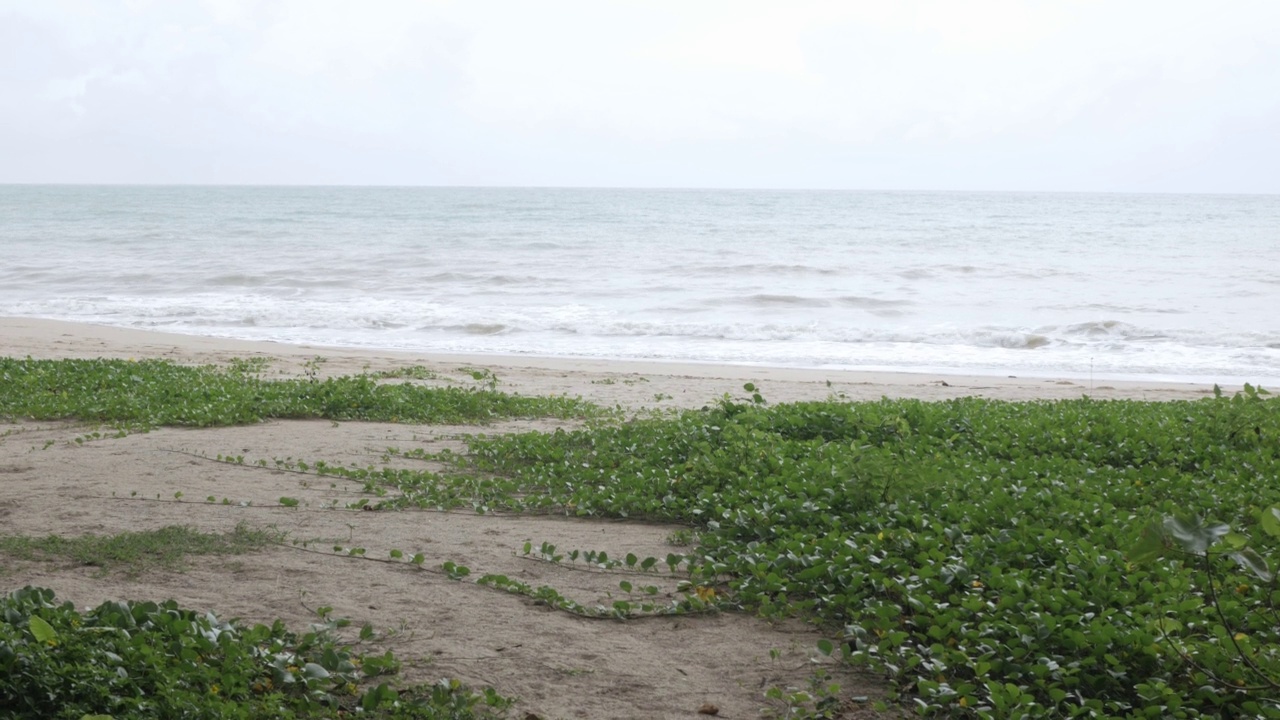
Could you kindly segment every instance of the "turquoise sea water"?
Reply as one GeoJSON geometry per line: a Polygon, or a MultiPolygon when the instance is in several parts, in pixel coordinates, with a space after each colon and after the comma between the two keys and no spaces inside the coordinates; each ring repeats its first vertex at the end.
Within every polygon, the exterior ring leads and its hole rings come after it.
{"type": "Polygon", "coordinates": [[[815,367],[1193,380],[1280,384],[1280,196],[1233,196],[558,189],[0,186],[0,314],[52,318],[205,335],[419,351],[681,360],[815,367]]]}

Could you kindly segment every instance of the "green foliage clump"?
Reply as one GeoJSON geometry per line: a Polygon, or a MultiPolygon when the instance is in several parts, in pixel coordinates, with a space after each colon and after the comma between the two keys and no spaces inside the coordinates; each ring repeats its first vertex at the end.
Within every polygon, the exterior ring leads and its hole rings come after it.
{"type": "Polygon", "coordinates": [[[104,571],[120,567],[131,573],[140,573],[151,569],[182,570],[184,558],[190,555],[236,555],[259,549],[280,540],[280,534],[240,524],[230,533],[205,533],[183,526],[168,526],[153,530],[129,532],[106,536],[88,535],[70,538],[54,535],[38,538],[22,536],[0,535],[0,553],[22,559],[60,557],[85,565],[101,567],[104,571]]]}
{"type": "Polygon", "coordinates": [[[236,363],[227,368],[181,366],[165,360],[132,361],[116,359],[45,360],[0,358],[0,418],[73,419],[145,427],[177,425],[203,427],[256,423],[268,419],[321,419],[422,423],[453,423],[486,422],[503,418],[536,416],[577,417],[593,413],[594,407],[579,399],[523,397],[497,391],[492,382],[482,387],[429,387],[406,383],[381,383],[372,375],[270,380],[260,377],[252,363],[236,363]]]}
{"type": "Polygon", "coordinates": [[[476,694],[453,680],[399,693],[383,681],[370,689],[365,677],[393,672],[396,666],[389,654],[360,658],[335,641],[332,622],[319,625],[301,636],[288,632],[281,623],[243,627],[179,607],[175,602],[108,602],[81,614],[70,603],[56,604],[52,590],[27,587],[0,598],[0,706],[8,718],[79,720],[87,715],[121,718],[318,718],[358,712],[370,718],[472,718],[488,716],[491,708],[505,708],[510,702],[490,691],[476,694]]]}
{"type": "MultiPolygon", "coordinates": [[[[947,401],[813,402],[767,407],[760,397],[679,414],[575,431],[470,439],[470,457],[454,458],[475,473],[498,477],[531,504],[555,503],[569,512],[683,522],[697,528],[700,545],[692,559],[695,582],[722,586],[739,605],[770,615],[797,614],[822,620],[836,632],[847,659],[883,671],[925,714],[959,717],[1280,717],[1276,694],[1249,666],[1280,671],[1280,616],[1270,608],[1280,593],[1247,568],[1220,567],[1221,602],[1211,608],[1200,563],[1171,560],[1134,564],[1124,554],[1151,518],[1202,508],[1247,534],[1264,508],[1280,503],[1280,403],[1249,386],[1240,396],[1176,402],[1103,401],[1003,402],[972,398],[947,401]],[[1236,648],[1246,639],[1249,665],[1236,648]]],[[[1274,540],[1268,535],[1253,540],[1265,552],[1274,540]]]]}

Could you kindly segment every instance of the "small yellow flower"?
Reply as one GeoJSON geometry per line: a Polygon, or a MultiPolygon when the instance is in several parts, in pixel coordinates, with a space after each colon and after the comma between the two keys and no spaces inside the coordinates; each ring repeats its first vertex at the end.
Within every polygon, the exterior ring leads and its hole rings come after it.
{"type": "Polygon", "coordinates": [[[975,580],[970,584],[975,588],[981,588],[983,587],[983,583],[981,581],[975,580]]]}
{"type": "Polygon", "coordinates": [[[220,689],[219,685],[213,684],[210,688],[211,694],[216,695],[219,693],[220,689]]]}
{"type": "Polygon", "coordinates": [[[962,696],[958,703],[960,707],[968,707],[968,697],[962,696]]]}
{"type": "Polygon", "coordinates": [[[708,603],[714,600],[716,596],[716,592],[713,588],[705,586],[699,586],[695,588],[695,594],[699,600],[705,603],[708,603]]]}

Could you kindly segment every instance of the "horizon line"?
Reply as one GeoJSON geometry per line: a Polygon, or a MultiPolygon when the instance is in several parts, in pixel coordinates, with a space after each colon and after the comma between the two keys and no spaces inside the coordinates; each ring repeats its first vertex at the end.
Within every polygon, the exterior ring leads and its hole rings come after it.
{"type": "Polygon", "coordinates": [[[270,183],[140,182],[0,182],[0,187],[83,187],[106,188],[169,188],[176,187],[199,188],[357,189],[554,190],[647,191],[692,192],[791,192],[824,193],[979,194],[1138,195],[1255,196],[1265,197],[1280,196],[1280,192],[1254,191],[1124,190],[958,189],[936,188],[876,188],[728,186],[588,185],[529,185],[403,184],[363,183],[352,184],[330,183],[270,183]]]}

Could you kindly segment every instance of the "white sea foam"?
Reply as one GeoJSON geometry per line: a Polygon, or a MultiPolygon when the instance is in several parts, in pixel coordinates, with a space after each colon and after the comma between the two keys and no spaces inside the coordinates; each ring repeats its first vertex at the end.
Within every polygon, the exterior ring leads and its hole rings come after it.
{"type": "Polygon", "coordinates": [[[230,337],[400,349],[1020,374],[1180,378],[1280,383],[1280,197],[669,191],[297,188],[137,188],[0,186],[0,314],[37,316],[230,337]]]}

